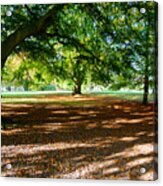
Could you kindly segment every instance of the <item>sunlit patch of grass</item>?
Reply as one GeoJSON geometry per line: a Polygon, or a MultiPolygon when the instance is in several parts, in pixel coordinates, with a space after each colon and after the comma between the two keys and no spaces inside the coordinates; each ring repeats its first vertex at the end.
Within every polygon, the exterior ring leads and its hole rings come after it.
{"type": "Polygon", "coordinates": [[[30,98],[37,97],[44,97],[52,95],[71,95],[72,93],[72,91],[24,91],[22,92],[2,92],[1,94],[2,98],[19,98],[30,97],[28,98],[32,97],[30,98]]]}
{"type": "MultiPolygon", "coordinates": [[[[136,101],[142,101],[143,99],[143,94],[114,94],[113,96],[123,100],[136,101]]],[[[148,98],[150,102],[153,101],[154,101],[154,95],[150,94],[148,98]]]]}
{"type": "MultiPolygon", "coordinates": [[[[28,104],[34,103],[32,104],[39,103],[58,104],[72,106],[74,105],[75,106],[79,105],[80,106],[87,104],[93,104],[98,102],[98,104],[100,104],[100,100],[101,99],[97,100],[99,98],[105,98],[113,99],[111,98],[122,100],[135,101],[142,102],[143,98],[143,93],[139,92],[129,92],[112,91],[108,91],[110,92],[106,92],[87,94],[82,95],[79,97],[74,97],[70,94],[69,93],[65,93],[61,94],[62,93],[57,94],[52,92],[47,92],[43,94],[43,92],[26,92],[21,94],[21,93],[15,94],[17,93],[3,93],[2,96],[2,103],[12,103],[16,104],[23,103],[30,103],[28,104]],[[95,98],[96,100],[92,100],[93,97],[93,99],[95,98]]],[[[154,101],[154,96],[153,94],[149,94],[149,102],[154,101]]]]}

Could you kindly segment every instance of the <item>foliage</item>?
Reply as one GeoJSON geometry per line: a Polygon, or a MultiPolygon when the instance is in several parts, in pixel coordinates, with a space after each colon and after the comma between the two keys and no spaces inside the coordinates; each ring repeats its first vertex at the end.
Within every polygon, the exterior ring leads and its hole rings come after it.
{"type": "Polygon", "coordinates": [[[16,5],[2,6],[2,39],[4,43],[9,36],[20,28],[22,29],[21,25],[30,26],[30,22],[40,20],[47,16],[49,21],[46,26],[44,22],[41,27],[32,34],[29,29],[29,35],[16,46],[12,52],[11,56],[15,56],[15,58],[21,54],[26,54],[26,59],[24,64],[24,60],[14,72],[8,64],[9,58],[3,71],[4,80],[10,71],[16,81],[29,83],[32,89],[32,83],[38,86],[43,83],[49,84],[53,81],[58,82],[67,82],[70,86],[78,87],[79,90],[83,84],[90,85],[90,84],[101,85],[117,90],[123,87],[134,88],[141,90],[145,87],[144,91],[148,92],[149,88],[154,89],[154,64],[156,60],[153,56],[157,53],[156,48],[156,27],[157,5],[153,2],[130,2],[128,3],[104,3],[82,4],[45,5],[16,5]],[[11,11],[12,16],[6,16],[6,11],[11,11]],[[146,11],[142,13],[139,11],[144,7],[146,11]],[[143,83],[146,78],[146,85],[143,83]],[[54,14],[53,9],[55,10],[55,16],[54,14]]]}

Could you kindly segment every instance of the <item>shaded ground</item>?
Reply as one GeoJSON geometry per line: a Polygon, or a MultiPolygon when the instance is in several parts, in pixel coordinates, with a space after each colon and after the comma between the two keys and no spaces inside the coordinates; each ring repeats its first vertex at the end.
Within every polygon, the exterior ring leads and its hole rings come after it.
{"type": "Polygon", "coordinates": [[[21,177],[39,177],[62,178],[78,178],[101,179],[129,179],[152,180],[156,178],[154,159],[157,163],[155,145],[154,143],[155,139],[155,131],[154,108],[153,104],[145,106],[138,102],[130,102],[111,97],[98,96],[94,97],[88,96],[77,97],[69,96],[51,96],[44,99],[45,103],[34,104],[30,103],[11,104],[7,103],[2,103],[2,115],[8,123],[13,123],[8,125],[6,130],[2,130],[2,176],[21,177]],[[144,174],[139,173],[142,166],[147,170],[144,174]],[[7,164],[11,164],[13,168],[7,169],[7,164]],[[48,99],[49,103],[45,100],[48,99]]]}

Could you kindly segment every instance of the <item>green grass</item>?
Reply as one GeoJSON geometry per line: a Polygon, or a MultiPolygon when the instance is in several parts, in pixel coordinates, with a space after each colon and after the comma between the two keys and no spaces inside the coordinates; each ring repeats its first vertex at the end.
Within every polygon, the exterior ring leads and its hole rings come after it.
{"type": "Polygon", "coordinates": [[[25,97],[23,98],[28,97],[45,97],[47,95],[53,95],[55,94],[60,95],[64,95],[68,94],[68,95],[72,93],[72,91],[28,91],[20,92],[17,91],[13,92],[2,92],[1,94],[2,98],[16,98],[25,97]]]}
{"type": "Polygon", "coordinates": [[[128,95],[126,94],[132,95],[136,95],[134,94],[138,95],[142,95],[143,93],[143,91],[95,91],[97,92],[92,92],[92,94],[99,95],[104,95],[102,94],[107,95],[108,94],[115,95],[119,95],[123,94],[128,95]]]}
{"type": "MultiPolygon", "coordinates": [[[[77,101],[79,100],[69,101],[70,100],[63,101],[57,100],[59,101],[47,99],[46,101],[44,98],[45,98],[52,95],[70,95],[73,93],[70,91],[59,91],[61,92],[55,91],[39,91],[35,92],[34,91],[30,92],[4,92],[0,95],[2,95],[2,103],[34,103],[32,104],[39,103],[51,103],[67,105],[82,105],[83,103],[88,104],[86,103],[90,104],[93,102],[91,101],[77,101]],[[40,98],[41,98],[43,99],[39,99],[40,98]]],[[[136,92],[114,91],[104,91],[102,92],[94,92],[90,94],[86,94],[88,95],[95,96],[109,96],[120,99],[125,100],[138,101],[142,101],[143,97],[143,93],[142,92],[134,91],[136,92]]],[[[149,100],[150,102],[154,100],[154,96],[153,95],[149,95],[149,100]]]]}
{"type": "MultiPolygon", "coordinates": [[[[113,96],[123,100],[138,101],[142,101],[143,99],[143,94],[117,94],[113,96]]],[[[154,97],[151,93],[148,98],[149,100],[149,102],[154,101],[154,97]]]]}

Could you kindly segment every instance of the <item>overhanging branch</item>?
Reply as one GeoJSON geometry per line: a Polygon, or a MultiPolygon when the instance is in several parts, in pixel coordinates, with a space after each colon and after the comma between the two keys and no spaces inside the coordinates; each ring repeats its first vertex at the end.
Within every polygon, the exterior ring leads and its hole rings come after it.
{"type": "Polygon", "coordinates": [[[56,18],[56,14],[62,7],[62,5],[54,5],[52,9],[51,9],[43,16],[38,20],[34,20],[33,22],[26,24],[24,24],[17,29],[14,33],[9,36],[8,36],[6,40],[2,42],[1,47],[1,67],[2,69],[8,57],[16,46],[20,44],[24,39],[32,35],[40,34],[44,33],[46,29],[52,21],[56,18]]]}

